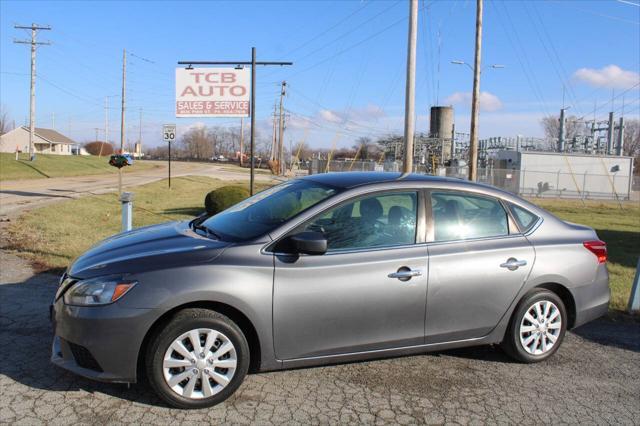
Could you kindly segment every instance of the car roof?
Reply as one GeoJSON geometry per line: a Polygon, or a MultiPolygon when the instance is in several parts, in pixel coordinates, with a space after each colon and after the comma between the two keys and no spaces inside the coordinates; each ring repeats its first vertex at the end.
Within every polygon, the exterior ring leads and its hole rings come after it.
{"type": "Polygon", "coordinates": [[[322,173],[306,176],[300,179],[309,180],[326,185],[346,189],[367,185],[395,182],[457,182],[461,183],[465,181],[460,179],[412,173],[410,174],[404,174],[396,172],[335,172],[331,173],[322,173]]]}

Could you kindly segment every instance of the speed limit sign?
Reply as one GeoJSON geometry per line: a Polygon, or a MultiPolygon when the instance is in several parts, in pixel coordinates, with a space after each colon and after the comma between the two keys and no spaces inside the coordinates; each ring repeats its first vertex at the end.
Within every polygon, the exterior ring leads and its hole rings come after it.
{"type": "Polygon", "coordinates": [[[163,125],[163,140],[166,142],[174,142],[176,138],[176,125],[174,124],[167,124],[163,125]]]}

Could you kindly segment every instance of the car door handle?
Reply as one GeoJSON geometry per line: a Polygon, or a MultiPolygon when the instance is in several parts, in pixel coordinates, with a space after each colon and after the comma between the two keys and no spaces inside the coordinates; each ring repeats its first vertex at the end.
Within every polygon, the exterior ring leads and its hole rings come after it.
{"type": "Polygon", "coordinates": [[[519,267],[528,265],[526,260],[519,260],[515,258],[510,258],[504,263],[500,264],[500,267],[509,269],[510,270],[517,270],[519,267]]]}
{"type": "Polygon", "coordinates": [[[402,281],[407,281],[414,277],[423,275],[421,270],[412,270],[406,267],[401,267],[403,268],[399,268],[397,272],[389,273],[387,278],[394,278],[398,279],[402,281]]]}

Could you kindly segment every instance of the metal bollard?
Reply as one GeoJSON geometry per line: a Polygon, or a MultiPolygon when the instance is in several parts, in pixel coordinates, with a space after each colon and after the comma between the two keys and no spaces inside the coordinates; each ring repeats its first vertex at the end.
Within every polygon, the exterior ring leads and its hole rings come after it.
{"type": "Polygon", "coordinates": [[[120,199],[122,206],[122,232],[130,231],[132,228],[132,211],[134,194],[130,192],[122,192],[120,199]]]}
{"type": "Polygon", "coordinates": [[[635,275],[628,304],[628,312],[640,311],[640,258],[639,258],[635,275]]]}

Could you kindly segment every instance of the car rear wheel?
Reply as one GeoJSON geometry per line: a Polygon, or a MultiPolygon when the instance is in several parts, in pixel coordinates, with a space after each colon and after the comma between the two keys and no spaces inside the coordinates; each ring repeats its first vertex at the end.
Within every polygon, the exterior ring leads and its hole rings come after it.
{"type": "Polygon", "coordinates": [[[249,365],[249,348],[245,337],[239,327],[227,317],[217,312],[205,309],[186,309],[176,314],[173,318],[152,340],[147,350],[146,358],[147,376],[152,387],[162,399],[174,407],[183,408],[198,408],[209,407],[224,401],[239,387],[247,373],[249,365]]]}
{"type": "Polygon", "coordinates": [[[567,321],[566,309],[561,299],[554,293],[545,289],[538,289],[525,296],[512,316],[509,327],[502,345],[506,353],[519,361],[529,363],[543,361],[555,353],[561,344],[565,334],[567,321]]]}

